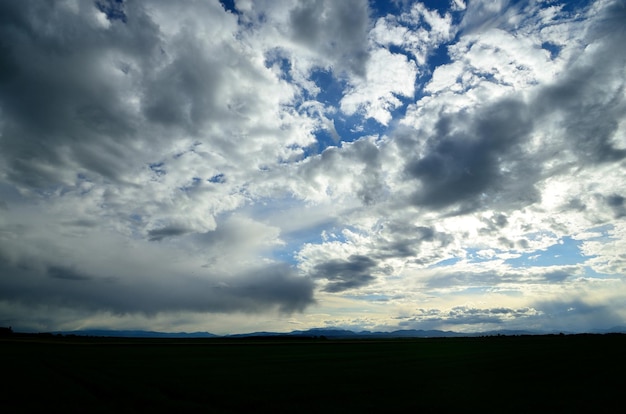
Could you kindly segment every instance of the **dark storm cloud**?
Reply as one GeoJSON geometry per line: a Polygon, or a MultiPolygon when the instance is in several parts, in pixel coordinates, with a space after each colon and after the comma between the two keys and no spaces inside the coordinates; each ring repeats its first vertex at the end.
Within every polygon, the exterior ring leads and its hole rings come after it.
{"type": "Polygon", "coordinates": [[[606,204],[613,210],[614,218],[620,218],[626,216],[626,198],[617,194],[613,194],[606,197],[606,204]]]}
{"type": "Polygon", "coordinates": [[[171,311],[220,312],[254,312],[276,308],[283,312],[301,311],[314,302],[312,280],[298,276],[288,265],[270,265],[256,268],[240,275],[227,277],[216,275],[195,276],[185,275],[164,275],[155,273],[149,277],[128,277],[122,274],[114,276],[86,276],[79,270],[65,266],[49,265],[43,273],[33,264],[12,264],[7,261],[0,265],[0,274],[10,274],[13,278],[0,278],[0,300],[30,305],[65,306],[92,311],[106,311],[116,314],[139,313],[150,315],[171,311]]]}
{"type": "MultiPolygon", "coordinates": [[[[626,157],[626,149],[617,148],[612,141],[618,129],[620,120],[626,115],[623,93],[619,90],[612,96],[606,96],[606,89],[599,87],[599,79],[605,78],[610,82],[611,74],[601,73],[605,70],[595,65],[574,71],[568,77],[546,90],[540,98],[538,107],[544,109],[547,113],[564,116],[567,120],[565,127],[567,135],[564,145],[565,149],[573,152],[583,164],[591,165],[599,163],[620,161],[626,157]]],[[[614,69],[614,65],[608,65],[614,69]]],[[[626,63],[622,58],[622,63],[626,63]]]]}
{"type": "Polygon", "coordinates": [[[314,268],[311,276],[315,279],[324,279],[329,281],[324,290],[328,292],[339,292],[351,289],[365,286],[376,279],[371,273],[377,266],[377,262],[368,257],[360,255],[352,255],[346,260],[337,259],[318,264],[314,268]]]}
{"type": "Polygon", "coordinates": [[[83,281],[90,280],[91,277],[76,272],[70,268],[65,267],[61,266],[51,266],[47,269],[47,273],[49,277],[59,279],[78,281],[83,281]]]}
{"type": "Polygon", "coordinates": [[[310,0],[298,3],[298,6],[290,11],[290,22],[292,34],[295,40],[325,56],[330,57],[337,62],[341,69],[346,69],[360,76],[365,76],[365,65],[369,57],[367,38],[369,11],[367,2],[359,0],[331,1],[327,0],[310,0]]]}
{"type": "Polygon", "coordinates": [[[96,20],[96,4],[78,1],[78,11],[60,2],[25,1],[0,3],[0,48],[2,55],[0,62],[0,106],[3,116],[1,128],[0,157],[4,158],[3,172],[10,181],[18,185],[38,189],[73,183],[79,173],[91,177],[98,176],[117,184],[127,183],[128,171],[150,151],[158,149],[173,129],[193,135],[210,119],[226,119],[224,105],[219,105],[217,95],[224,82],[223,76],[231,63],[244,71],[249,62],[234,62],[218,57],[220,53],[230,54],[231,50],[224,46],[219,53],[207,53],[207,46],[190,30],[183,30],[169,38],[152,19],[149,4],[141,2],[124,2],[122,19],[117,2],[98,2],[97,6],[106,12],[109,20],[109,27],[100,27],[96,20]]]}
{"type": "Polygon", "coordinates": [[[442,115],[437,124],[436,135],[429,139],[425,156],[407,161],[406,172],[408,176],[419,181],[418,190],[413,194],[412,203],[434,209],[439,209],[459,204],[461,210],[474,209],[481,205],[485,198],[504,193],[510,193],[513,202],[520,201],[527,202],[536,200],[537,196],[532,179],[535,174],[527,163],[522,162],[520,145],[532,130],[532,120],[529,116],[528,109],[522,102],[514,100],[504,100],[481,110],[479,114],[471,116],[463,112],[447,115],[442,115]]]}
{"type": "Polygon", "coordinates": [[[189,229],[183,227],[173,226],[165,227],[148,231],[148,239],[151,241],[160,241],[165,238],[179,236],[183,235],[189,232],[189,229]]]}
{"type": "Polygon", "coordinates": [[[135,131],[135,122],[122,98],[126,85],[120,84],[115,72],[123,73],[125,60],[140,66],[148,66],[150,56],[159,43],[158,29],[137,5],[128,5],[134,17],[125,24],[120,21],[111,21],[112,29],[105,31],[94,27],[93,4],[79,2],[78,13],[58,2],[25,1],[15,2],[2,1],[0,5],[0,48],[3,52],[0,67],[0,107],[3,114],[2,139],[0,146],[7,176],[11,181],[30,187],[41,187],[70,180],[75,173],[66,169],[74,169],[76,163],[81,168],[94,171],[111,179],[116,179],[131,151],[129,144],[135,131]]]}
{"type": "Polygon", "coordinates": [[[396,258],[406,258],[413,257],[416,263],[423,263],[432,261],[434,257],[428,257],[421,252],[421,248],[424,243],[433,243],[438,247],[442,248],[448,246],[454,239],[452,235],[447,233],[436,231],[432,227],[411,225],[403,222],[395,221],[385,225],[383,232],[384,236],[384,240],[379,241],[376,257],[382,259],[395,257],[396,258]]]}

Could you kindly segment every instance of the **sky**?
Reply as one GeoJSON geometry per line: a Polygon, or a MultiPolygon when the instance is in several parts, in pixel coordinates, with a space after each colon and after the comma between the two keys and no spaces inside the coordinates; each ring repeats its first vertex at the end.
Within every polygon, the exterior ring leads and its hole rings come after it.
{"type": "Polygon", "coordinates": [[[95,328],[224,334],[334,327],[355,330],[435,329],[470,332],[506,329],[583,332],[626,325],[626,17],[626,1],[488,0],[369,1],[365,0],[256,1],[0,0],[0,324],[16,331],[63,331],[95,328]]]}

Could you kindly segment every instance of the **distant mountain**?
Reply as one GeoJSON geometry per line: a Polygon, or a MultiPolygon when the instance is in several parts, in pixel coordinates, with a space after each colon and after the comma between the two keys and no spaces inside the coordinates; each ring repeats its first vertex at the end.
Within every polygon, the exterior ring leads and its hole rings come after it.
{"type": "MultiPolygon", "coordinates": [[[[365,338],[406,338],[423,337],[421,338],[430,337],[440,337],[463,336],[463,334],[449,331],[431,330],[398,330],[390,332],[384,332],[376,331],[378,332],[365,331],[355,332],[343,330],[323,330],[328,333],[320,333],[327,337],[342,337],[365,338]]],[[[312,332],[318,332],[318,330],[311,330],[312,332]]]]}
{"type": "Polygon", "coordinates": [[[626,326],[617,326],[607,329],[596,329],[591,331],[591,333],[597,333],[601,334],[612,333],[622,333],[626,334],[626,326]]]}
{"type": "Polygon", "coordinates": [[[465,334],[449,331],[431,330],[398,330],[390,332],[381,332],[361,331],[357,332],[335,328],[315,328],[303,331],[292,331],[286,335],[292,335],[315,337],[325,337],[331,339],[347,339],[351,338],[355,339],[364,338],[416,338],[439,337],[449,337],[468,336],[465,334]]]}
{"type": "Polygon", "coordinates": [[[108,337],[133,338],[210,338],[217,337],[217,335],[206,332],[194,332],[192,333],[182,332],[172,333],[137,330],[116,330],[94,329],[90,329],[88,330],[67,331],[55,332],[55,334],[70,335],[85,336],[108,337]]]}
{"type": "MultiPolygon", "coordinates": [[[[378,338],[382,339],[401,338],[435,338],[452,337],[505,336],[559,334],[555,332],[522,330],[500,330],[469,333],[463,333],[451,331],[431,330],[397,330],[389,332],[354,331],[337,328],[314,328],[306,330],[297,330],[289,332],[272,332],[264,331],[220,336],[206,332],[182,332],[172,333],[136,330],[112,330],[96,329],[52,332],[54,334],[103,337],[136,338],[264,338],[279,337],[308,338],[345,339],[373,339],[378,338]]],[[[595,334],[620,333],[626,333],[626,327],[618,326],[608,329],[599,329],[588,332],[595,334]]],[[[565,334],[572,334],[572,332],[562,332],[565,334]]]]}
{"type": "Polygon", "coordinates": [[[260,337],[267,337],[286,336],[290,336],[293,334],[291,333],[283,333],[275,332],[259,331],[261,332],[256,332],[236,334],[225,335],[224,337],[231,338],[239,338],[260,337]]]}

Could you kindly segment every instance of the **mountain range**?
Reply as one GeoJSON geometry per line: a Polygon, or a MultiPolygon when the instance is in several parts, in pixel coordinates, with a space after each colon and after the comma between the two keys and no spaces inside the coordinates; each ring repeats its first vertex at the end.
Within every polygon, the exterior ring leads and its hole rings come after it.
{"type": "MultiPolygon", "coordinates": [[[[397,330],[389,332],[354,331],[337,328],[314,328],[307,330],[297,330],[285,333],[265,331],[226,335],[218,335],[206,332],[161,332],[137,330],[117,330],[95,329],[53,332],[53,334],[85,336],[134,338],[233,338],[286,337],[301,338],[305,337],[314,338],[339,339],[414,338],[470,337],[483,336],[493,336],[502,335],[506,336],[521,335],[539,335],[563,333],[568,335],[574,332],[555,332],[524,330],[500,330],[470,333],[463,333],[451,331],[433,330],[397,330]]],[[[611,328],[594,330],[586,333],[598,334],[617,333],[626,333],[626,327],[619,326],[611,328]]]]}

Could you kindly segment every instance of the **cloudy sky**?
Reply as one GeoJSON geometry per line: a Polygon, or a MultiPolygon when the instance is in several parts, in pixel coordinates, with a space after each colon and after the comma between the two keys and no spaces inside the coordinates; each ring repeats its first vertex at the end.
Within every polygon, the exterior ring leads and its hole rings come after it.
{"type": "Polygon", "coordinates": [[[626,325],[626,23],[626,1],[490,0],[369,1],[365,0],[258,1],[0,0],[0,325],[26,331],[99,328],[226,333],[293,330],[332,326],[357,330],[441,329],[465,332],[499,329],[586,331],[626,325]]]}

